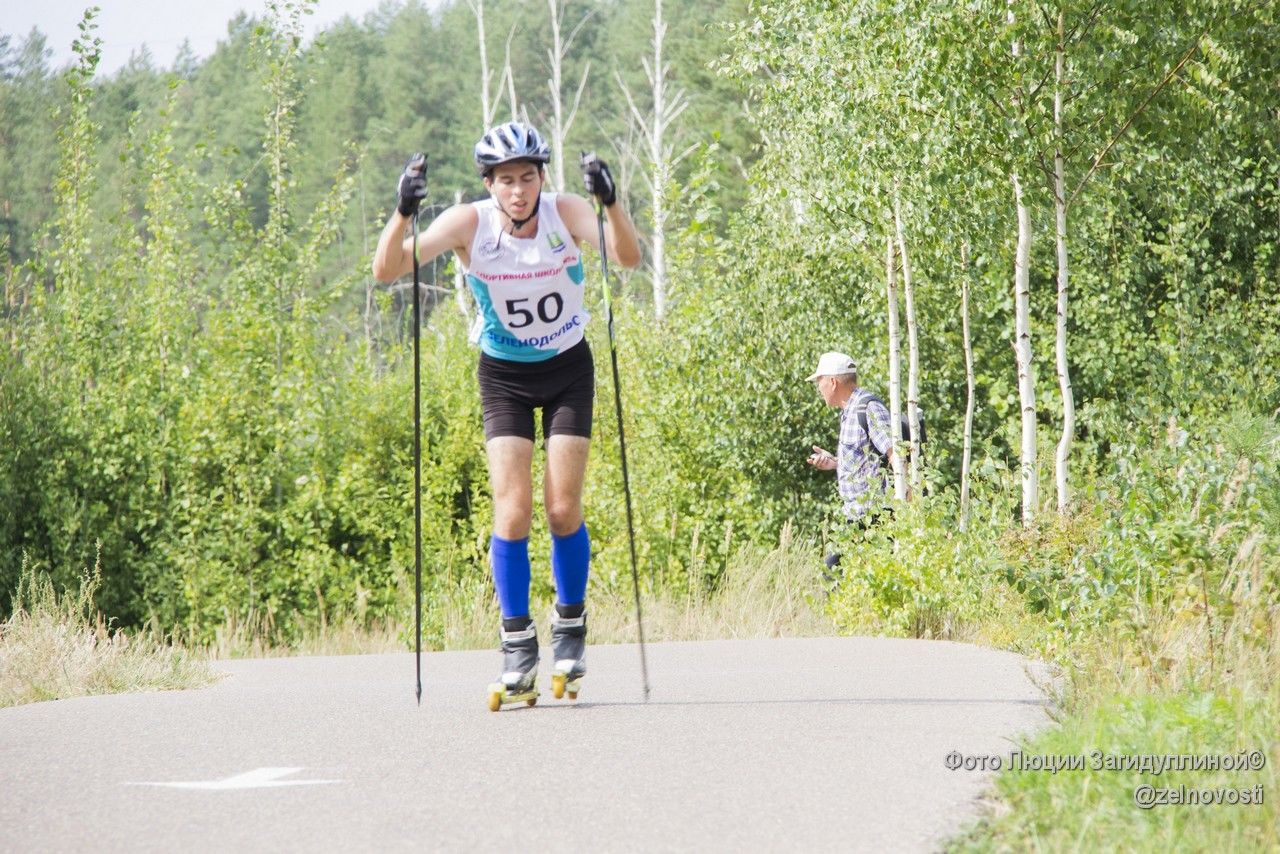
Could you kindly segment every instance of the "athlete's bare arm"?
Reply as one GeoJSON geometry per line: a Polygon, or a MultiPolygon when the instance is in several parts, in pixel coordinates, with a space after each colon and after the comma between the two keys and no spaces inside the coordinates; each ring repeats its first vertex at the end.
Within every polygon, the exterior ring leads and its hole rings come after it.
{"type": "MultiPolygon", "coordinates": [[[[464,266],[470,265],[469,250],[479,221],[473,205],[459,204],[446,209],[419,234],[418,241],[419,263],[425,264],[446,251],[453,251],[464,266]]],[[[413,240],[412,235],[405,237],[405,230],[411,220],[397,211],[392,214],[379,239],[372,266],[373,275],[379,282],[390,282],[410,272],[413,264],[412,250],[413,240]]]]}
{"type": "MultiPolygon", "coordinates": [[[[605,209],[605,233],[610,259],[628,268],[636,268],[641,262],[641,252],[635,228],[624,206],[619,202],[605,209]]],[[[571,193],[562,193],[557,196],[557,207],[561,217],[579,246],[588,245],[599,251],[599,237],[595,211],[591,203],[582,197],[571,193]]]]}

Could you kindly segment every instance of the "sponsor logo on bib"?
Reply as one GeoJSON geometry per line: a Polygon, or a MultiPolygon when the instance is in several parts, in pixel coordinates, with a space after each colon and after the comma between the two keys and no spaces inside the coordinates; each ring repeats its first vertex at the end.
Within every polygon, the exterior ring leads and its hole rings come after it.
{"type": "Polygon", "coordinates": [[[553,252],[559,253],[565,251],[566,245],[557,231],[551,231],[548,235],[548,242],[553,252]]]}
{"type": "Polygon", "coordinates": [[[483,242],[479,249],[479,254],[487,260],[495,260],[501,255],[502,251],[499,241],[490,239],[483,242]]]}

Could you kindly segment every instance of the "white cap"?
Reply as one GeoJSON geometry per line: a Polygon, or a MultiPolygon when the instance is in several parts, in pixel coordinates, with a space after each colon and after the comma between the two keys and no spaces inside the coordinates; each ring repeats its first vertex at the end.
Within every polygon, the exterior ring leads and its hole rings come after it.
{"type": "Polygon", "coordinates": [[[851,373],[856,373],[857,369],[855,362],[847,354],[831,351],[822,354],[813,374],[807,377],[806,381],[812,381],[822,376],[840,375],[851,373]]]}

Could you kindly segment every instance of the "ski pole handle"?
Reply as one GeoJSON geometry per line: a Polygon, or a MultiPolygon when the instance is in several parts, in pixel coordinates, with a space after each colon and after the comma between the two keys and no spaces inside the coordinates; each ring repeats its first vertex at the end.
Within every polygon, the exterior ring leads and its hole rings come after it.
{"type": "Polygon", "coordinates": [[[617,200],[616,185],[607,164],[593,153],[583,151],[581,155],[580,165],[583,173],[584,185],[587,193],[596,198],[600,205],[607,208],[615,204],[617,200]]]}

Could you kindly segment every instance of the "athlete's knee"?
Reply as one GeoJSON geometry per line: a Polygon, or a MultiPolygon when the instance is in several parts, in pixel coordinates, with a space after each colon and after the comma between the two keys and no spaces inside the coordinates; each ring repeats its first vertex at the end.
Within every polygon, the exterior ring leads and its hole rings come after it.
{"type": "Polygon", "coordinates": [[[580,501],[570,499],[552,499],[547,506],[547,516],[548,526],[553,534],[560,536],[567,536],[577,531],[582,524],[583,518],[580,501]]]}
{"type": "Polygon", "coordinates": [[[517,539],[528,536],[530,528],[532,512],[531,499],[520,496],[515,496],[506,501],[495,496],[494,517],[494,531],[497,535],[506,539],[517,539]]]}
{"type": "Polygon", "coordinates": [[[493,492],[493,499],[496,513],[514,513],[518,515],[527,515],[531,513],[532,503],[532,488],[525,478],[504,476],[493,478],[491,484],[493,492]]]}

